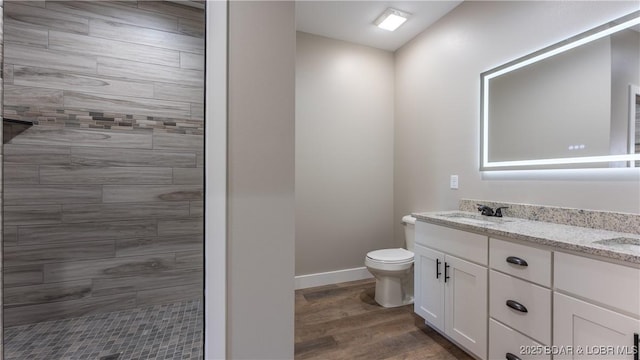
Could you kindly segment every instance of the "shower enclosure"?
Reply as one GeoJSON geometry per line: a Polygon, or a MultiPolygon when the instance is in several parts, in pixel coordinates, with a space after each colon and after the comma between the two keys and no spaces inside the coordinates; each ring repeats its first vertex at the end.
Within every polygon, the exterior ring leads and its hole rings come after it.
{"type": "Polygon", "coordinates": [[[3,111],[3,291],[4,359],[201,359],[203,330],[204,56],[204,1],[3,1],[4,42],[3,111]]]}

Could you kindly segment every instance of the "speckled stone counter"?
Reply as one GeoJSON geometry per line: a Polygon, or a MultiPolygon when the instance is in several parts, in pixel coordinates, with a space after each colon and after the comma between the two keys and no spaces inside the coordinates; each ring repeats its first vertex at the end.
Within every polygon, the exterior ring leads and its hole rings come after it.
{"type": "Polygon", "coordinates": [[[482,204],[493,208],[502,207],[509,207],[503,211],[503,215],[510,217],[567,225],[620,232],[636,234],[640,235],[640,214],[626,213],[562,207],[543,205],[514,203],[472,199],[461,199],[458,210],[470,212],[476,212],[477,204],[482,204]]]}
{"type": "Polygon", "coordinates": [[[412,215],[421,221],[479,233],[490,236],[520,240],[554,248],[558,250],[566,250],[608,258],[635,264],[640,264],[640,234],[618,232],[607,230],[567,225],[510,217],[497,218],[481,216],[475,212],[457,211],[442,211],[438,212],[413,213],[412,215]]]}

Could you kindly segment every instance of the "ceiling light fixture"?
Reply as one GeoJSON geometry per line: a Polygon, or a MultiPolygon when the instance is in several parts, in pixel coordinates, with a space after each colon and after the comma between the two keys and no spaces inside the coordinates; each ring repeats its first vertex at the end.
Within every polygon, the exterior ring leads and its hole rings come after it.
{"type": "Polygon", "coordinates": [[[408,18],[411,14],[395,9],[391,8],[387,8],[373,23],[380,28],[390,31],[394,31],[404,23],[408,18]]]}

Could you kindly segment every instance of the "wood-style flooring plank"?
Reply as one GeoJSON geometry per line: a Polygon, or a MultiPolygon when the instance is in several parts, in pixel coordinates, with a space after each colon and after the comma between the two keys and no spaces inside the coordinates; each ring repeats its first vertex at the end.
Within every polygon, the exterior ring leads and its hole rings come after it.
{"type": "Polygon", "coordinates": [[[202,185],[204,181],[204,173],[202,168],[174,168],[173,175],[173,184],[188,185],[202,185]]]}
{"type": "MultiPolygon", "coordinates": [[[[4,105],[21,106],[25,104],[36,104],[40,106],[46,106],[62,108],[64,103],[64,98],[62,90],[12,85],[4,85],[4,105]]],[[[190,107],[189,109],[189,116],[190,114],[190,107]]]]}
{"type": "Polygon", "coordinates": [[[3,219],[5,225],[28,225],[51,224],[61,223],[62,209],[61,205],[21,205],[19,206],[4,206],[3,219]]]}
{"type": "Polygon", "coordinates": [[[202,151],[204,147],[204,135],[173,134],[169,133],[159,133],[153,135],[153,145],[154,149],[159,149],[181,151],[202,151]]]}
{"type": "Polygon", "coordinates": [[[110,278],[94,279],[93,284],[93,292],[94,296],[101,296],[126,293],[148,290],[163,289],[170,287],[192,284],[203,284],[203,268],[195,268],[193,269],[182,269],[162,271],[146,274],[124,277],[110,278]]]}
{"type": "Polygon", "coordinates": [[[202,248],[198,249],[199,250],[188,252],[180,252],[175,254],[176,266],[184,268],[188,268],[203,267],[204,263],[204,257],[202,248]]]}
{"type": "MultiPolygon", "coordinates": [[[[66,165],[70,164],[70,151],[68,147],[36,146],[9,144],[5,144],[3,150],[4,162],[10,164],[14,163],[19,164],[31,164],[54,165],[66,165]]],[[[101,153],[105,153],[102,149],[101,153]]]]}
{"type": "Polygon", "coordinates": [[[135,115],[141,115],[174,118],[189,118],[191,115],[191,110],[190,103],[173,101],[129,97],[124,95],[110,95],[98,93],[86,93],[64,90],[64,107],[68,108],[91,111],[93,109],[100,109],[105,112],[124,113],[135,115]]]}
{"type": "Polygon", "coordinates": [[[30,26],[31,25],[5,18],[4,25],[4,39],[7,46],[11,46],[13,44],[23,45],[33,47],[46,48],[48,43],[48,32],[46,28],[30,26]]]}
{"type": "Polygon", "coordinates": [[[20,4],[23,5],[27,6],[36,7],[45,8],[45,0],[28,0],[24,1],[21,1],[20,4]]]}
{"type": "Polygon", "coordinates": [[[81,146],[105,148],[151,149],[152,145],[152,134],[145,132],[133,132],[102,130],[93,129],[53,128],[42,126],[34,126],[21,133],[21,135],[11,140],[11,144],[37,146],[81,146]]]}
{"type": "Polygon", "coordinates": [[[95,56],[89,56],[81,54],[75,54],[33,47],[6,43],[4,50],[4,56],[5,64],[30,66],[74,72],[75,73],[96,74],[97,68],[97,60],[95,56]]]}
{"type": "Polygon", "coordinates": [[[188,235],[162,237],[141,238],[129,239],[120,239],[116,240],[116,256],[131,256],[162,253],[174,253],[180,251],[197,251],[202,249],[203,243],[203,238],[202,234],[190,234],[188,235]]]}
{"type": "Polygon", "coordinates": [[[49,31],[48,39],[49,43],[48,48],[52,50],[95,56],[108,56],[121,59],[126,59],[139,62],[146,64],[152,64],[176,67],[180,67],[180,56],[178,51],[120,41],[57,31],[49,31]]]}
{"type": "Polygon", "coordinates": [[[91,295],[92,280],[78,280],[76,281],[69,281],[47,284],[43,284],[18,287],[14,287],[3,289],[3,306],[6,308],[46,303],[80,299],[91,295]]]}
{"type": "Polygon", "coordinates": [[[132,308],[136,307],[136,300],[135,293],[127,293],[108,296],[92,297],[88,297],[74,300],[24,306],[5,309],[3,316],[4,326],[12,326],[72,317],[76,317],[86,315],[111,311],[115,311],[132,308]]]}
{"type": "MultiPolygon", "coordinates": [[[[126,24],[110,22],[97,19],[91,19],[89,27],[90,31],[89,36],[108,39],[117,39],[120,41],[172,50],[183,51],[200,54],[200,58],[204,55],[204,39],[196,37],[190,36],[126,24]]],[[[130,57],[124,57],[130,59],[130,57]]]]}
{"type": "Polygon", "coordinates": [[[184,69],[170,66],[166,66],[132,61],[107,57],[98,57],[98,74],[107,76],[118,77],[136,80],[173,83],[197,87],[203,86],[204,82],[203,72],[198,70],[184,69]]]}
{"type": "Polygon", "coordinates": [[[9,64],[5,62],[3,66],[3,80],[5,85],[9,85],[13,84],[13,64],[9,64]]]}
{"type": "Polygon", "coordinates": [[[178,22],[178,32],[188,35],[200,37],[204,37],[205,23],[201,20],[195,20],[180,18],[178,22]]]}
{"type": "Polygon", "coordinates": [[[24,246],[9,247],[4,249],[3,260],[5,266],[16,266],[42,264],[71,261],[76,260],[109,258],[115,256],[115,245],[113,241],[98,241],[96,242],[87,243],[80,247],[73,243],[68,243],[44,245],[24,246]]]}
{"type": "Polygon", "coordinates": [[[156,99],[179,101],[194,103],[204,103],[204,86],[186,86],[178,84],[166,83],[154,83],[154,93],[153,97],[156,99]]]}
{"type": "Polygon", "coordinates": [[[42,270],[44,282],[49,283],[74,280],[107,278],[133,276],[139,275],[148,274],[170,270],[177,268],[174,254],[155,254],[153,255],[134,256],[128,257],[96,260],[89,260],[71,261],[64,263],[57,263],[45,264],[42,270]]]}
{"type": "Polygon", "coordinates": [[[346,316],[342,318],[310,324],[300,318],[300,314],[296,312],[296,338],[303,342],[320,336],[335,335],[342,333],[358,332],[362,329],[367,329],[371,327],[375,327],[398,319],[400,318],[410,322],[406,309],[391,309],[388,311],[370,312],[352,316],[346,316]]]}
{"type": "Polygon", "coordinates": [[[172,169],[167,167],[103,167],[101,168],[89,166],[40,166],[39,175],[41,184],[130,184],[134,186],[133,184],[171,184],[172,180],[172,169]]]}
{"type": "Polygon", "coordinates": [[[110,221],[138,219],[146,219],[156,217],[184,217],[189,216],[189,202],[149,202],[145,203],[120,203],[98,204],[75,204],[63,205],[63,211],[62,217],[65,223],[85,222],[110,221]]]}
{"type": "Polygon", "coordinates": [[[5,289],[14,286],[23,286],[41,284],[44,278],[43,271],[43,265],[27,265],[25,266],[5,266],[3,270],[3,284],[5,289]]]}
{"type": "Polygon", "coordinates": [[[186,52],[180,52],[180,67],[185,69],[204,70],[204,57],[202,54],[186,52]]]}
{"type": "Polygon", "coordinates": [[[200,168],[204,167],[204,157],[203,153],[196,153],[196,167],[200,168]]]}
{"type": "Polygon", "coordinates": [[[10,226],[6,225],[2,227],[2,245],[5,246],[15,246],[17,245],[18,237],[18,226],[10,226]]]}
{"type": "Polygon", "coordinates": [[[193,217],[202,217],[204,214],[204,202],[202,201],[190,201],[189,215],[193,217]]]}
{"type": "Polygon", "coordinates": [[[472,358],[436,332],[425,325],[423,320],[413,312],[413,305],[393,308],[383,308],[374,302],[375,281],[365,280],[346,284],[337,284],[296,291],[295,342],[295,359],[438,359],[447,360],[458,359],[471,360],[472,358]]]}
{"type": "MultiPolygon", "coordinates": [[[[38,165],[18,164],[12,164],[8,163],[4,165],[3,180],[4,184],[8,185],[11,184],[32,184],[30,185],[38,184],[38,165]]],[[[5,194],[5,199],[7,196],[5,194]]]]}
{"type": "Polygon", "coordinates": [[[160,201],[180,201],[201,200],[203,197],[203,186],[199,185],[103,185],[103,202],[107,203],[120,202],[137,202],[160,201]]]}
{"type": "Polygon", "coordinates": [[[154,96],[154,90],[153,85],[138,82],[121,80],[105,77],[90,76],[71,73],[59,70],[19,65],[14,65],[13,78],[13,84],[22,86],[76,91],[77,92],[107,94],[124,96],[150,98],[154,96]]]}
{"type": "Polygon", "coordinates": [[[164,304],[187,299],[192,299],[202,297],[204,293],[204,289],[201,283],[193,283],[195,284],[180,285],[172,287],[149,290],[137,291],[137,302],[138,306],[145,306],[159,304],[164,304]]]}
{"type": "Polygon", "coordinates": [[[150,12],[133,8],[131,6],[107,1],[46,1],[46,9],[59,11],[65,13],[123,23],[163,30],[173,31],[177,31],[177,17],[170,15],[150,12]]]}
{"type": "Polygon", "coordinates": [[[179,18],[183,18],[204,22],[204,10],[195,7],[185,6],[171,2],[165,1],[152,1],[146,0],[144,1],[139,1],[137,6],[141,9],[162,14],[173,14],[179,18]]]}
{"type": "Polygon", "coordinates": [[[11,19],[12,21],[22,23],[33,28],[44,27],[48,29],[53,29],[82,34],[87,34],[89,30],[89,22],[88,18],[62,12],[57,12],[41,8],[26,5],[22,2],[6,1],[4,4],[4,17],[5,21],[11,19]]]}
{"type": "Polygon", "coordinates": [[[204,105],[200,103],[191,103],[191,119],[196,120],[203,120],[204,118],[204,105]]]}
{"type": "Polygon", "coordinates": [[[132,151],[129,149],[110,149],[106,152],[104,149],[84,147],[72,147],[70,161],[72,164],[103,167],[108,166],[126,167],[137,166],[141,167],[145,166],[154,167],[171,167],[175,168],[192,167],[196,167],[196,154],[183,152],[174,152],[155,150],[140,150],[132,151]]]}
{"type": "Polygon", "coordinates": [[[85,185],[76,185],[72,186],[66,185],[23,185],[29,182],[21,182],[20,185],[13,185],[10,183],[5,183],[4,202],[7,205],[49,204],[74,203],[97,203],[102,201],[102,193],[101,186],[97,185],[83,186],[85,185]]]}
{"type": "Polygon", "coordinates": [[[157,227],[155,219],[144,219],[142,220],[130,220],[111,222],[99,221],[101,222],[46,225],[20,226],[17,232],[16,239],[21,245],[69,242],[88,242],[115,239],[152,236],[156,235],[157,227]]]}
{"type": "Polygon", "coordinates": [[[187,218],[178,218],[158,220],[158,224],[157,229],[159,236],[170,236],[192,234],[203,234],[203,218],[193,217],[187,218]]]}

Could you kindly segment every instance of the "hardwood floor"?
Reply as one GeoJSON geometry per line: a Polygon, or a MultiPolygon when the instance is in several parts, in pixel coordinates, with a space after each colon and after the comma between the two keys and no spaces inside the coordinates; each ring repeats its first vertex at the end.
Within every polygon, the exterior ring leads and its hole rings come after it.
{"type": "Polygon", "coordinates": [[[425,325],[423,319],[413,313],[413,305],[395,308],[383,308],[374,301],[375,282],[371,280],[358,281],[300,290],[296,291],[295,308],[295,359],[440,359],[444,360],[457,359],[473,359],[467,354],[430,328],[425,325]]]}

